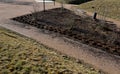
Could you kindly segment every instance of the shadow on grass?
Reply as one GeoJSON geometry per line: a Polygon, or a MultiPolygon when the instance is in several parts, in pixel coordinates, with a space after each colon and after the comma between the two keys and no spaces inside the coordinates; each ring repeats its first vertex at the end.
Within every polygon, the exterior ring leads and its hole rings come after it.
{"type": "Polygon", "coordinates": [[[94,0],[72,0],[74,1],[70,1],[69,4],[80,4],[92,1],[94,0]]]}

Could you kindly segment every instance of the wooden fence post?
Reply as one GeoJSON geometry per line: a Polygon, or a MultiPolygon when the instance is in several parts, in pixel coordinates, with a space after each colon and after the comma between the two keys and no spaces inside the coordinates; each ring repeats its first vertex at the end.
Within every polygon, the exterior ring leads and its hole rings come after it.
{"type": "Polygon", "coordinates": [[[96,20],[97,18],[97,14],[98,13],[94,12],[93,19],[96,20]]]}

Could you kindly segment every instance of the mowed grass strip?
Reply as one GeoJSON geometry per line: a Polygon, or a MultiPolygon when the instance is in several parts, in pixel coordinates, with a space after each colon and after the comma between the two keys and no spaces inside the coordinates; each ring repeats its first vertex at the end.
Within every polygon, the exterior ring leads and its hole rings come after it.
{"type": "Polygon", "coordinates": [[[85,3],[79,5],[78,8],[84,9],[91,12],[97,12],[97,13],[106,17],[109,17],[115,19],[120,20],[120,0],[95,0],[85,3]]]}
{"type": "Polygon", "coordinates": [[[101,74],[101,72],[99,70],[95,70],[94,68],[87,66],[84,64],[76,62],[76,60],[65,55],[55,51],[41,44],[40,44],[34,40],[27,38],[23,36],[10,31],[3,28],[0,28],[0,74],[101,74]]]}

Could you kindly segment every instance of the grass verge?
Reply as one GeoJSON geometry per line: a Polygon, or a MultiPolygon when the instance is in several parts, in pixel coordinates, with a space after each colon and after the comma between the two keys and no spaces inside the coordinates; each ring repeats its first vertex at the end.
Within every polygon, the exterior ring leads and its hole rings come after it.
{"type": "Polygon", "coordinates": [[[0,28],[0,74],[100,74],[102,73],[98,70],[93,69],[95,68],[89,67],[87,66],[79,62],[79,63],[74,59],[67,56],[63,54],[61,54],[41,44],[40,44],[34,40],[31,39],[15,33],[10,31],[3,28],[0,28]]]}

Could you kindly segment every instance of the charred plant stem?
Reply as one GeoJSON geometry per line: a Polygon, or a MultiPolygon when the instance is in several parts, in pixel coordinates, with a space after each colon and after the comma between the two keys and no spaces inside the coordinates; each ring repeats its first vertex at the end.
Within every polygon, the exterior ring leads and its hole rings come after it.
{"type": "Polygon", "coordinates": [[[43,10],[45,13],[45,0],[43,0],[43,10]]]}

